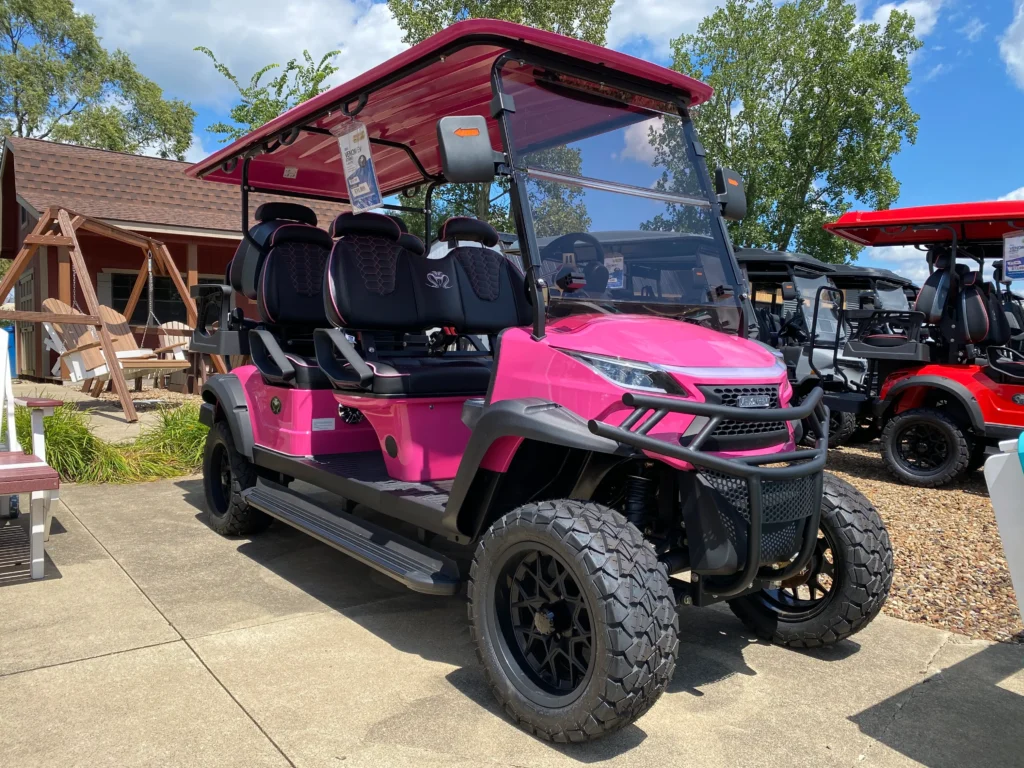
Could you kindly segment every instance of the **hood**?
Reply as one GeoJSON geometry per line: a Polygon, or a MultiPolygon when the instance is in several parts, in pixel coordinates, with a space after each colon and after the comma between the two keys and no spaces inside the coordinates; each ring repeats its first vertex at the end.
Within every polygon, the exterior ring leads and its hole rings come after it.
{"type": "Polygon", "coordinates": [[[646,316],[600,315],[577,315],[549,323],[546,328],[548,344],[554,348],[595,354],[667,366],[697,368],[772,368],[778,362],[775,354],[757,343],[679,320],[646,316]]]}

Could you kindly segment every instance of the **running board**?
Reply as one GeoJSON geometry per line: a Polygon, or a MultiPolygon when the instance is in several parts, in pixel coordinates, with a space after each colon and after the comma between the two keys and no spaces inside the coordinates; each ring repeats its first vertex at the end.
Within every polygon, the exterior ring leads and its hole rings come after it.
{"type": "Polygon", "coordinates": [[[384,528],[345,512],[329,512],[306,498],[281,486],[261,479],[255,487],[245,490],[242,495],[249,505],[310,535],[403,584],[413,591],[434,595],[455,595],[461,584],[458,568],[454,562],[434,551],[384,528]]]}

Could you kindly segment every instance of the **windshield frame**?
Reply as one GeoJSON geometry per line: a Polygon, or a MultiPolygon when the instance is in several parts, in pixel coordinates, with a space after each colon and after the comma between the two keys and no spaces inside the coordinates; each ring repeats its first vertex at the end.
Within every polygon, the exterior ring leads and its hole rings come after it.
{"type": "MultiPolygon", "coordinates": [[[[509,61],[536,66],[591,82],[597,85],[610,87],[675,106],[683,136],[683,145],[689,162],[694,169],[702,197],[692,199],[693,204],[708,207],[711,219],[711,237],[723,260],[727,261],[737,283],[734,287],[739,313],[738,334],[744,332],[744,305],[747,295],[739,264],[736,259],[713,184],[706,165],[703,146],[697,137],[688,109],[689,98],[686,94],[657,88],[654,84],[637,81],[606,71],[595,70],[578,62],[552,54],[528,53],[511,49],[494,61],[491,71],[492,89],[494,93],[492,112],[498,123],[506,159],[505,174],[510,178],[510,203],[519,238],[520,253],[534,307],[534,339],[543,338],[548,303],[547,286],[537,273],[542,268],[541,251],[538,244],[528,193],[528,184],[531,174],[524,163],[523,151],[517,151],[509,114],[515,111],[513,100],[505,91],[502,71],[509,61]]],[[[606,190],[656,199],[669,197],[653,189],[642,196],[637,188],[609,181],[597,180],[606,190]]],[[[686,204],[685,196],[671,195],[671,202],[686,204]]],[[[616,306],[624,310],[630,302],[622,301],[616,306]]],[[[694,306],[679,304],[680,313],[694,306]]],[[[714,311],[715,307],[701,306],[705,310],[714,311]]],[[[573,184],[581,181],[571,176],[573,184]]]]}

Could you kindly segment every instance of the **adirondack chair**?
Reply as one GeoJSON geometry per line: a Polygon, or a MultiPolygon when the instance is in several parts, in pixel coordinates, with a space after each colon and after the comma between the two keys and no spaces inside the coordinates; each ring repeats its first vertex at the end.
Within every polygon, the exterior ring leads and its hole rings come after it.
{"type": "MultiPolygon", "coordinates": [[[[74,318],[81,313],[57,299],[49,298],[42,303],[45,311],[69,316],[68,322],[42,324],[48,336],[47,346],[57,352],[60,357],[53,373],[68,382],[91,382],[91,391],[94,396],[99,395],[105,382],[110,379],[110,371],[101,349],[98,335],[94,327],[75,322],[74,318]]],[[[138,389],[142,378],[188,369],[189,361],[182,359],[163,359],[158,355],[184,348],[181,343],[154,350],[138,347],[126,318],[121,314],[106,306],[100,306],[99,315],[110,335],[114,351],[126,379],[136,379],[138,389]]]]}
{"type": "Polygon", "coordinates": [[[43,416],[53,414],[53,408],[61,405],[60,401],[31,398],[14,398],[8,352],[10,334],[0,328],[0,411],[6,418],[6,428],[0,446],[0,505],[5,517],[17,516],[16,506],[11,503],[21,493],[30,494],[30,512],[29,555],[31,578],[40,579],[44,574],[44,543],[49,537],[52,502],[57,498],[59,478],[56,472],[46,464],[43,425],[43,416]],[[15,423],[15,402],[30,409],[31,413],[33,454],[27,454],[22,451],[17,439],[15,423]]]}
{"type": "MultiPolygon", "coordinates": [[[[189,360],[186,351],[191,340],[191,329],[188,324],[177,321],[168,321],[157,327],[157,339],[159,348],[169,350],[160,355],[166,359],[189,360]]],[[[199,359],[192,367],[193,371],[176,371],[170,374],[167,385],[169,389],[181,392],[189,391],[189,382],[197,372],[198,367],[204,364],[199,359]]]]}

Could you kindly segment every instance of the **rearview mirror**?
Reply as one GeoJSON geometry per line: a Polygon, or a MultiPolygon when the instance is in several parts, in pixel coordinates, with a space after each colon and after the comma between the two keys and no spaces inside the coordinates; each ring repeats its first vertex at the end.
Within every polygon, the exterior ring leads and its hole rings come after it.
{"type": "Polygon", "coordinates": [[[782,295],[784,301],[795,301],[798,297],[797,291],[793,282],[782,282],[782,295]]]}
{"type": "Polygon", "coordinates": [[[730,169],[720,167],[715,169],[715,185],[717,197],[722,209],[722,216],[727,219],[735,221],[741,220],[746,216],[747,206],[744,182],[740,175],[730,169]]]}
{"type": "Polygon", "coordinates": [[[503,155],[493,150],[484,116],[452,116],[441,118],[437,125],[437,134],[443,174],[450,183],[488,183],[495,179],[495,163],[504,161],[503,155]]]}

